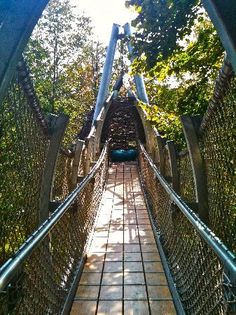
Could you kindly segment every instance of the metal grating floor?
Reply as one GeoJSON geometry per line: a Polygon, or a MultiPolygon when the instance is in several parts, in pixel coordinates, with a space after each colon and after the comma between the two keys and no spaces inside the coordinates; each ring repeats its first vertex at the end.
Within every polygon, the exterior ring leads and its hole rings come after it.
{"type": "Polygon", "coordinates": [[[137,165],[133,163],[112,164],[110,168],[106,188],[103,195],[102,205],[96,226],[95,231],[87,259],[72,306],[70,315],[114,315],[141,315],[145,314],[166,315],[176,314],[174,306],[153,234],[138,176],[137,165]]]}

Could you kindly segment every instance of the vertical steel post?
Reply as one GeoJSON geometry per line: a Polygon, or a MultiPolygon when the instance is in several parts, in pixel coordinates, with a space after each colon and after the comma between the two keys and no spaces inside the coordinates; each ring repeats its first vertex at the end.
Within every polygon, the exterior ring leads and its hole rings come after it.
{"type": "Polygon", "coordinates": [[[51,116],[51,120],[50,124],[52,131],[51,130],[50,144],[48,150],[47,157],[45,163],[44,171],[42,180],[40,197],[39,204],[39,224],[41,224],[48,218],[49,214],[49,207],[50,203],[54,172],[55,171],[56,163],[62,139],[63,139],[64,133],[69,120],[68,116],[62,114],[59,116],[51,116]]]}
{"type": "MultiPolygon", "coordinates": [[[[148,97],[146,91],[145,85],[144,83],[143,76],[141,75],[135,75],[134,78],[134,80],[137,92],[138,99],[145,103],[149,103],[148,97]]],[[[132,35],[131,28],[129,23],[127,23],[123,26],[126,37],[130,37],[132,35]]],[[[135,60],[134,59],[134,56],[132,55],[133,51],[133,48],[129,39],[127,44],[129,53],[131,56],[131,61],[135,60]]]]}
{"type": "Polygon", "coordinates": [[[185,116],[181,116],[181,121],[189,153],[193,173],[195,189],[196,198],[198,205],[198,214],[201,220],[206,224],[208,224],[208,217],[209,213],[208,204],[208,197],[207,182],[204,165],[204,162],[202,158],[199,144],[198,133],[199,128],[201,120],[198,116],[193,117],[185,116]]]}
{"type": "Polygon", "coordinates": [[[98,116],[105,101],[107,97],[108,93],[109,86],[111,78],[112,70],[113,63],[114,59],[119,32],[119,25],[115,24],[113,24],[111,35],[109,43],[107,50],[106,59],[104,64],[102,76],[100,85],[96,102],[94,114],[93,119],[93,124],[94,122],[98,116]]]}

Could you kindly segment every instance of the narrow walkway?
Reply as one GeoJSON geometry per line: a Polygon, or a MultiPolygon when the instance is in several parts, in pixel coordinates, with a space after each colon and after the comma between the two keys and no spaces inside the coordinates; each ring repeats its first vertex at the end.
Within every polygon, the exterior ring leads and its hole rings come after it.
{"type": "Polygon", "coordinates": [[[90,250],[77,291],[71,311],[71,315],[109,315],[145,315],[149,314],[156,315],[169,315],[176,314],[171,295],[168,288],[165,275],[156,245],[142,193],[138,176],[137,167],[135,163],[121,163],[110,166],[109,175],[103,198],[101,211],[97,223],[90,250]]]}

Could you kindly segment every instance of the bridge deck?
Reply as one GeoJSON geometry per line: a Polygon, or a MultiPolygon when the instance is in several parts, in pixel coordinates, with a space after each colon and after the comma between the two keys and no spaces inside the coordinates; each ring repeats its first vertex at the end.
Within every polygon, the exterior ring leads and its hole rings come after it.
{"type": "Polygon", "coordinates": [[[96,226],[94,235],[88,256],[72,307],[71,315],[113,314],[116,315],[123,314],[127,315],[150,314],[169,315],[176,314],[175,310],[153,234],[143,196],[141,189],[137,170],[137,166],[133,163],[121,163],[112,165],[109,170],[109,176],[103,198],[101,211],[96,226]]]}

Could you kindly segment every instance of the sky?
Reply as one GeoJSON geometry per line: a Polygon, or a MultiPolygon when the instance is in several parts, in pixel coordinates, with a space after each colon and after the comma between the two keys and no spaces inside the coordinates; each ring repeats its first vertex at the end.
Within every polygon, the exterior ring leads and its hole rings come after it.
{"type": "Polygon", "coordinates": [[[100,42],[107,44],[109,41],[111,31],[113,22],[118,24],[123,25],[127,22],[129,22],[136,17],[136,13],[125,7],[125,0],[71,0],[71,3],[77,7],[80,12],[84,11],[87,16],[91,17],[94,28],[94,32],[100,42]]]}

